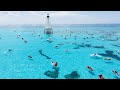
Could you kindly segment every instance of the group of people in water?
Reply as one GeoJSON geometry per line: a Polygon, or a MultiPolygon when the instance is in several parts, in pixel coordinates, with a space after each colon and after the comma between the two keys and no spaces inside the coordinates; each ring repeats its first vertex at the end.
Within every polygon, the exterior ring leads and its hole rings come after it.
{"type": "MultiPolygon", "coordinates": [[[[113,74],[116,76],[120,76],[120,75],[116,70],[112,70],[113,74]]],[[[93,71],[93,68],[89,66],[85,67],[90,71],[94,72],[93,71]]],[[[102,74],[100,74],[97,76],[101,79],[105,79],[102,74]]]]}
{"type": "MultiPolygon", "coordinates": [[[[20,39],[24,40],[24,43],[28,43],[26,42],[28,41],[23,38],[20,39]]],[[[20,38],[20,34],[19,35],[18,33],[17,38],[20,38]]]]}
{"type": "MultiPolygon", "coordinates": [[[[58,66],[58,62],[53,62],[52,60],[51,64],[53,67],[57,67],[58,66]]],[[[85,67],[88,69],[88,70],[93,72],[94,71],[92,67],[88,66],[85,67]]],[[[114,70],[112,70],[113,74],[117,76],[119,76],[118,72],[114,70]]],[[[97,76],[101,79],[105,79],[102,74],[100,74],[97,76]]],[[[107,57],[109,58],[103,58],[103,60],[111,60],[111,58],[107,57]]],[[[49,38],[45,41],[52,42],[51,38],[49,38]]],[[[30,55],[27,57],[30,59],[34,58],[30,55]]],[[[22,40],[24,40],[24,43],[27,43],[27,39],[26,41],[23,37],[22,40]]],[[[98,56],[98,54],[96,53],[92,56],[98,56]]],[[[64,52],[69,52],[69,50],[64,50],[64,52]]],[[[20,34],[18,34],[17,37],[18,39],[20,36],[20,34]]],[[[68,36],[67,34],[64,38],[65,39],[67,39],[67,35],[68,36]]],[[[87,36],[86,38],[82,38],[85,40],[85,39],[89,39],[87,36]]],[[[11,49],[7,50],[10,52],[13,50],[11,49]]],[[[55,48],[58,48],[58,45],[56,45],[55,48]]],[[[71,37],[72,33],[71,35],[71,32],[69,36],[71,37]]],[[[78,36],[75,36],[75,40],[76,38],[78,36]]],[[[87,30],[86,33],[88,34],[87,30]]],[[[60,36],[63,37],[63,35],[60,36]]],[[[93,36],[92,38],[94,38],[93,36]]],[[[116,52],[118,52],[117,50],[116,52]]],[[[79,34],[79,33],[78,32],[78,34],[79,34]]],[[[40,38],[40,35],[39,36],[40,38]]],[[[41,36],[41,38],[42,38],[42,37],[41,36]]]]}
{"type": "Polygon", "coordinates": [[[108,57],[103,57],[96,53],[92,54],[89,56],[96,57],[103,58],[103,60],[112,60],[112,58],[108,57]]]}

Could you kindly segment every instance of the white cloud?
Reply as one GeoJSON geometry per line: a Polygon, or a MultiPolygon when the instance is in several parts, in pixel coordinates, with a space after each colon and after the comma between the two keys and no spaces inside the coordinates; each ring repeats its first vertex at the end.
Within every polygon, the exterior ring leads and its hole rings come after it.
{"type": "Polygon", "coordinates": [[[46,16],[48,12],[50,15],[51,23],[54,24],[78,24],[87,23],[85,24],[90,23],[90,24],[93,23],[120,23],[120,11],[0,11],[0,25],[7,24],[44,24],[46,20],[46,16]]]}

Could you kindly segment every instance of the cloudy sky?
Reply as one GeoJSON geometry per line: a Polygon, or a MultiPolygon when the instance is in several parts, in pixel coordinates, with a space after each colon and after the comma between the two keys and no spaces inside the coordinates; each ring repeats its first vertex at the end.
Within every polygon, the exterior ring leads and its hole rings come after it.
{"type": "Polygon", "coordinates": [[[120,23],[120,11],[0,11],[0,25],[19,24],[45,24],[46,20],[46,14],[49,13],[50,15],[51,23],[54,24],[94,24],[115,23],[120,23]]]}

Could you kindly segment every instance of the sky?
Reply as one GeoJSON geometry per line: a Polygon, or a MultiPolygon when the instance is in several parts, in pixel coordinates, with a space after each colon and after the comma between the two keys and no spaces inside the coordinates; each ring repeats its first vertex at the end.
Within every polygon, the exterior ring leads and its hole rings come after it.
{"type": "Polygon", "coordinates": [[[0,11],[0,25],[6,25],[27,24],[45,24],[46,22],[46,15],[49,14],[50,14],[50,20],[51,24],[117,24],[115,23],[119,24],[120,22],[120,11],[0,11]]]}

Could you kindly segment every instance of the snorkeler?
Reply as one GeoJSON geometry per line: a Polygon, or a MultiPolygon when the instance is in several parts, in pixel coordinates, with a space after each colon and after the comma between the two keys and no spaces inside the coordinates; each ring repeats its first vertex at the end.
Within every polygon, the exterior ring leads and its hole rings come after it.
{"type": "Polygon", "coordinates": [[[104,78],[101,74],[99,75],[98,75],[100,79],[104,79],[104,78]]]}
{"type": "Polygon", "coordinates": [[[120,50],[115,49],[117,50],[115,51],[119,54],[120,54],[120,50]]]}
{"type": "Polygon", "coordinates": [[[56,48],[58,48],[57,44],[55,47],[56,48]]]}
{"type": "Polygon", "coordinates": [[[58,64],[57,62],[51,62],[52,66],[56,67],[58,64]]]}
{"type": "Polygon", "coordinates": [[[86,67],[91,71],[93,71],[93,69],[89,66],[86,67]]]}
{"type": "Polygon", "coordinates": [[[29,55],[28,58],[31,59],[32,59],[32,56],[29,55]]]}
{"type": "Polygon", "coordinates": [[[64,38],[67,39],[67,37],[64,38]]]}
{"type": "Polygon", "coordinates": [[[96,54],[95,52],[94,56],[98,55],[96,54]]]}
{"type": "Polygon", "coordinates": [[[24,40],[24,43],[27,43],[27,40],[24,40]]]}
{"type": "Polygon", "coordinates": [[[11,52],[12,52],[13,49],[9,49],[3,53],[6,54],[6,55],[11,52]]]}
{"type": "Polygon", "coordinates": [[[13,50],[11,49],[8,50],[9,52],[13,50]]]}
{"type": "Polygon", "coordinates": [[[51,41],[51,38],[48,38],[47,41],[51,41]]]}
{"type": "Polygon", "coordinates": [[[103,60],[111,60],[111,58],[103,58],[103,60]]]}
{"type": "Polygon", "coordinates": [[[18,38],[21,36],[18,34],[17,37],[18,38]]]}
{"type": "Polygon", "coordinates": [[[112,71],[115,75],[119,76],[118,72],[113,70],[112,71]]]}

